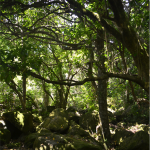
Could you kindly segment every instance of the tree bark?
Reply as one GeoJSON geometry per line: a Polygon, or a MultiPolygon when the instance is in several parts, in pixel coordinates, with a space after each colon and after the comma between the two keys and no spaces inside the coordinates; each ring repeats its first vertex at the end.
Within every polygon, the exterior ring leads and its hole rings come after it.
{"type": "Polygon", "coordinates": [[[129,20],[126,16],[123,6],[122,1],[120,0],[108,0],[109,3],[114,14],[114,18],[109,18],[111,17],[100,14],[95,14],[95,13],[88,10],[83,6],[79,3],[74,0],[67,0],[70,5],[71,8],[75,10],[76,15],[80,17],[80,18],[85,15],[86,16],[88,17],[95,23],[99,22],[104,28],[126,47],[131,54],[138,70],[138,75],[145,83],[146,85],[149,81],[149,55],[146,50],[141,47],[135,31],[134,30],[131,26],[129,22],[129,20]],[[120,31],[117,30],[105,21],[105,19],[115,22],[120,31]]]}
{"type": "Polygon", "coordinates": [[[22,106],[22,109],[25,110],[26,108],[24,103],[22,94],[17,90],[15,82],[12,80],[11,79],[10,83],[6,82],[8,86],[12,89],[13,89],[13,90],[18,96],[22,106]]]}
{"type": "MultiPolygon", "coordinates": [[[[99,80],[98,83],[97,93],[99,105],[99,113],[101,121],[102,126],[102,130],[103,136],[104,141],[106,141],[106,145],[109,147],[110,146],[111,136],[109,128],[108,114],[107,111],[107,79],[103,79],[105,80],[99,80]]],[[[99,30],[97,35],[96,44],[96,51],[98,58],[98,63],[99,61],[98,68],[98,77],[101,77],[105,71],[106,70],[105,67],[105,63],[104,65],[105,60],[104,51],[104,42],[103,38],[104,36],[104,32],[103,30],[99,30]]]]}
{"type": "Polygon", "coordinates": [[[23,101],[24,105],[23,109],[25,112],[26,108],[26,75],[23,73],[22,79],[23,78],[22,82],[23,92],[23,101]]]}

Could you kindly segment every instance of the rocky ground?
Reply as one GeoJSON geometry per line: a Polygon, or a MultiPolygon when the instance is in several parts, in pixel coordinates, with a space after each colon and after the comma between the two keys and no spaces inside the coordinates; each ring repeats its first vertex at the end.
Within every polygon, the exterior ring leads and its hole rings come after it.
{"type": "MultiPolygon", "coordinates": [[[[96,111],[91,112],[85,111],[77,111],[71,107],[67,111],[60,109],[56,109],[44,116],[40,116],[36,114],[28,115],[30,114],[17,113],[13,112],[5,113],[2,117],[0,121],[0,129],[2,134],[0,136],[0,150],[12,149],[21,150],[35,150],[35,147],[40,148],[48,147],[48,144],[58,148],[66,146],[65,148],[69,150],[80,150],[84,149],[89,150],[104,150],[103,144],[102,140],[101,135],[96,134],[96,127],[99,122],[98,112],[96,111]],[[9,131],[6,136],[4,136],[7,129],[9,129],[11,136],[9,140],[8,136],[9,131]],[[8,137],[6,139],[8,142],[3,141],[4,137],[8,137]],[[26,118],[23,120],[20,118],[26,118]],[[16,133],[18,135],[16,138],[16,133]]],[[[112,136],[112,142],[113,148],[110,150],[131,150],[136,148],[136,150],[150,150],[150,133],[148,108],[144,108],[132,107],[131,106],[124,111],[118,112],[108,112],[109,115],[110,129],[112,136]]]]}

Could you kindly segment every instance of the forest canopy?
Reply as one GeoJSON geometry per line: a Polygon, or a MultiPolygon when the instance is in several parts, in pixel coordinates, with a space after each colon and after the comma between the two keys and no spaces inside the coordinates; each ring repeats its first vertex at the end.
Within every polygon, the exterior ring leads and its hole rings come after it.
{"type": "MultiPolygon", "coordinates": [[[[10,98],[9,92],[14,94],[20,100],[22,108],[26,110],[26,101],[32,100],[35,106],[37,106],[33,99],[40,98],[45,99],[45,105],[48,105],[50,99],[54,105],[66,109],[67,105],[75,105],[79,104],[85,106],[90,105],[94,109],[99,103],[99,111],[102,122],[106,123],[103,128],[109,129],[108,123],[107,110],[107,97],[115,97],[128,101],[129,99],[136,102],[139,97],[148,98],[149,86],[149,43],[148,39],[149,33],[148,27],[149,19],[148,1],[142,0],[54,0],[0,0],[0,71],[0,81],[2,84],[1,89],[2,93],[7,93],[10,98]],[[7,87],[7,92],[4,91],[5,87],[7,87]]],[[[105,137],[109,139],[110,134],[107,130],[105,137]]]]}

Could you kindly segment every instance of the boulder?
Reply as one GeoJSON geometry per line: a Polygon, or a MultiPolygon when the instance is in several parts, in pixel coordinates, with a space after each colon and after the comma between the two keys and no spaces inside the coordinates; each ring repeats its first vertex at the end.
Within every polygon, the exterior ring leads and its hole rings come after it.
{"type": "Polygon", "coordinates": [[[50,121],[46,128],[50,130],[51,131],[59,133],[64,133],[68,128],[69,127],[68,124],[69,121],[64,117],[60,116],[56,116],[54,117],[50,117],[50,121]]]}
{"type": "Polygon", "coordinates": [[[48,135],[51,133],[49,132],[45,133],[47,134],[43,133],[33,133],[28,135],[25,140],[24,144],[26,148],[33,148],[33,144],[36,138],[40,136],[48,135]]]}
{"type": "Polygon", "coordinates": [[[79,123],[80,115],[78,111],[76,111],[76,108],[72,106],[70,106],[67,110],[68,115],[68,119],[69,121],[72,120],[76,122],[78,125],[79,123]]]}
{"type": "Polygon", "coordinates": [[[49,117],[46,118],[36,129],[37,132],[40,133],[42,128],[48,129],[49,130],[53,132],[62,133],[66,132],[66,131],[69,127],[68,115],[66,111],[63,109],[57,108],[59,109],[56,109],[50,113],[49,117]]]}
{"type": "Polygon", "coordinates": [[[11,134],[9,130],[7,129],[0,129],[0,146],[5,145],[3,144],[8,144],[10,142],[11,138],[11,134]]]}
{"type": "Polygon", "coordinates": [[[33,121],[39,123],[40,124],[43,120],[42,121],[42,116],[38,116],[37,114],[32,114],[33,118],[33,121]]]}
{"type": "Polygon", "coordinates": [[[99,119],[99,115],[98,111],[95,111],[91,112],[87,112],[86,114],[82,115],[80,119],[79,120],[79,124],[83,129],[88,130],[92,133],[92,132],[96,132],[96,127],[99,123],[100,122],[99,119]]]}
{"type": "Polygon", "coordinates": [[[26,148],[41,149],[51,150],[52,149],[57,149],[74,150],[102,150],[104,149],[102,145],[101,145],[97,142],[93,142],[93,141],[82,138],[79,136],[74,136],[58,134],[57,135],[53,133],[50,133],[46,132],[48,133],[36,133],[30,134],[27,138],[25,142],[25,146],[26,148]]]}
{"type": "Polygon", "coordinates": [[[56,116],[60,116],[65,118],[68,119],[68,115],[67,111],[62,108],[58,108],[54,110],[49,114],[49,117],[56,116]]]}
{"type": "Polygon", "coordinates": [[[79,124],[80,117],[75,115],[75,116],[70,117],[69,120],[69,121],[72,120],[76,123],[79,124]]]}
{"type": "Polygon", "coordinates": [[[78,135],[82,137],[87,137],[91,135],[87,132],[77,124],[73,121],[71,120],[70,122],[70,126],[68,132],[69,135],[78,135]]]}
{"type": "Polygon", "coordinates": [[[140,132],[136,132],[133,136],[127,138],[122,142],[118,148],[120,150],[148,150],[149,148],[149,136],[147,132],[143,131],[138,131],[140,132]]]}
{"type": "Polygon", "coordinates": [[[113,136],[113,140],[115,144],[116,145],[120,145],[121,141],[122,142],[127,138],[133,135],[135,135],[130,131],[128,131],[124,129],[118,129],[115,131],[115,135],[113,136]]]}
{"type": "Polygon", "coordinates": [[[83,149],[92,150],[101,150],[104,148],[102,144],[98,143],[94,138],[90,136],[90,134],[83,129],[77,124],[73,121],[71,119],[69,123],[68,117],[69,119],[68,114],[65,110],[61,109],[56,109],[50,113],[49,117],[46,118],[36,129],[37,133],[30,134],[26,139],[25,144],[26,148],[41,149],[47,149],[45,150],[56,149],[75,150],[85,150],[83,149]]]}
{"type": "Polygon", "coordinates": [[[33,119],[32,114],[28,113],[21,113],[18,111],[13,111],[15,112],[11,112],[3,113],[2,118],[4,121],[8,130],[11,132],[12,138],[15,137],[13,138],[17,138],[22,133],[26,134],[33,131],[34,128],[33,123],[33,119]]]}

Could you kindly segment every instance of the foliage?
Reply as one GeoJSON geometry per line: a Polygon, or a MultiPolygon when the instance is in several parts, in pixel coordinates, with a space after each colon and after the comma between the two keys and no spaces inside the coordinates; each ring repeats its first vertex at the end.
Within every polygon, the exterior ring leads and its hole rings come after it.
{"type": "MultiPolygon", "coordinates": [[[[96,79],[98,72],[98,67],[101,65],[99,61],[98,53],[96,53],[96,40],[99,32],[103,30],[105,34],[104,37],[100,37],[104,40],[104,51],[103,55],[105,56],[105,72],[109,77],[107,88],[108,97],[111,97],[113,105],[111,105],[112,110],[117,110],[121,107],[124,107],[129,95],[129,100],[134,103],[132,90],[127,81],[128,80],[134,81],[135,83],[132,82],[135,94],[139,98],[141,97],[148,98],[148,94],[143,91],[145,82],[144,78],[139,79],[137,77],[139,69],[146,66],[142,64],[142,67],[136,64],[135,58],[140,58],[141,63],[146,63],[147,57],[144,58],[140,54],[144,52],[141,50],[145,48],[148,53],[149,42],[148,44],[148,1],[141,0],[137,2],[138,1],[133,0],[129,2],[118,0],[117,10],[113,9],[113,3],[110,1],[73,1],[68,0],[63,2],[59,1],[56,3],[52,1],[47,2],[49,3],[20,0],[7,4],[2,0],[0,24],[1,25],[0,32],[2,35],[0,39],[1,48],[0,49],[0,77],[1,85],[0,102],[11,102],[18,101],[19,95],[23,96],[23,89],[22,85],[23,79],[23,75],[25,75],[27,82],[27,87],[26,94],[33,99],[36,99],[36,103],[41,107],[45,107],[43,103],[44,96],[42,95],[47,94],[50,99],[47,105],[55,105],[62,108],[61,101],[65,105],[77,106],[80,109],[98,110],[98,100],[96,94],[97,94],[90,80],[84,84],[79,81],[89,78],[88,73],[92,71],[92,77],[96,79]],[[139,53],[137,49],[133,49],[137,46],[135,41],[127,42],[128,38],[137,37],[141,48],[139,53]],[[124,7],[124,12],[115,12],[122,9],[119,4],[120,1],[124,7]],[[92,69],[90,70],[87,64],[92,60],[92,69]],[[11,84],[14,80],[15,85],[12,88],[11,84]],[[130,33],[128,37],[123,33],[130,33]],[[134,50],[133,54],[129,47],[134,50]],[[117,78],[112,78],[112,74],[117,78]],[[128,77],[124,78],[124,75],[128,75],[128,77]],[[129,28],[130,32],[125,32],[124,30],[128,31],[129,28]],[[120,73],[121,78],[117,76],[120,73]],[[134,80],[130,79],[135,76],[134,80]],[[126,25],[129,27],[126,29],[126,25]],[[129,46],[125,44],[130,44],[129,46]]],[[[29,99],[26,104],[26,108],[32,108],[32,101],[29,99]]],[[[96,86],[98,85],[97,80],[95,80],[96,86]]]]}

